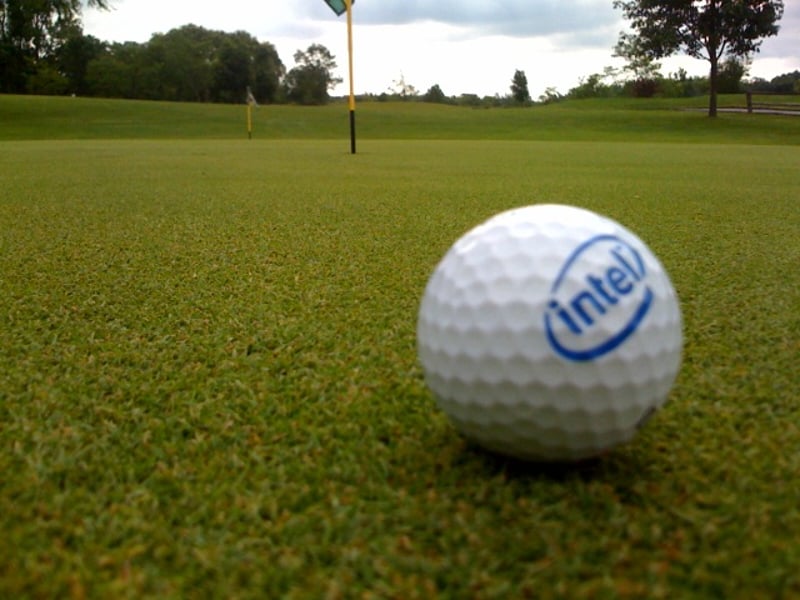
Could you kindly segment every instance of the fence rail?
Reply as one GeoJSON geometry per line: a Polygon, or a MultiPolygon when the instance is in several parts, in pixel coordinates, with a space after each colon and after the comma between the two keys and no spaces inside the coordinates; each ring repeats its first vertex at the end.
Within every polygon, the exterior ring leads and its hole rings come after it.
{"type": "Polygon", "coordinates": [[[800,94],[769,92],[762,92],[746,91],[746,100],[747,112],[751,114],[755,112],[766,112],[780,114],[792,114],[800,115],[800,94]]]}

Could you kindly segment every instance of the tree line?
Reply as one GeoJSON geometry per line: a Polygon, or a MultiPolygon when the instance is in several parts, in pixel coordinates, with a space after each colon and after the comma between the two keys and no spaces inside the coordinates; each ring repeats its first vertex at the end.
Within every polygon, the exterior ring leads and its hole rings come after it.
{"type": "MultiPolygon", "coordinates": [[[[96,96],[100,97],[199,102],[245,102],[248,88],[257,101],[265,103],[294,102],[305,104],[322,104],[328,100],[328,91],[341,81],[334,76],[335,58],[324,46],[314,44],[294,55],[296,66],[288,72],[272,43],[259,41],[247,32],[239,31],[232,33],[211,30],[191,24],[152,36],[147,43],[109,43],[83,33],[80,20],[81,0],[0,0],[0,93],[96,96]]],[[[108,9],[108,0],[91,0],[88,5],[108,9]]]]}
{"type": "MultiPolygon", "coordinates": [[[[335,57],[323,45],[313,44],[294,55],[295,66],[288,71],[274,46],[242,31],[230,33],[189,25],[153,35],[147,43],[108,43],[83,33],[80,20],[81,0],[0,0],[0,92],[205,102],[244,102],[249,89],[259,103],[325,104],[329,99],[329,92],[338,82],[335,57]]],[[[564,95],[550,87],[535,100],[546,103],[568,98],[608,97],[612,96],[667,97],[710,95],[714,107],[716,93],[743,92],[748,57],[757,50],[761,39],[776,34],[783,7],[782,1],[743,0],[737,4],[711,0],[702,6],[692,3],[673,11],[676,3],[614,0],[633,24],[635,33],[622,33],[613,54],[626,60],[626,67],[588,75],[564,95]],[[663,77],[657,59],[681,50],[690,55],[711,62],[709,77],[689,77],[684,70],[663,77]]],[[[421,94],[401,76],[386,93],[361,97],[376,100],[412,100],[473,106],[525,105],[532,103],[525,71],[515,70],[507,94],[481,98],[473,93],[448,97],[437,83],[421,94]]],[[[800,92],[800,72],[793,72],[768,80],[751,80],[746,84],[749,89],[783,93],[800,92]]],[[[102,9],[109,8],[109,0],[90,0],[85,4],[102,9]]]]}
{"type": "MultiPolygon", "coordinates": [[[[553,103],[569,99],[632,97],[647,98],[651,97],[672,98],[708,96],[711,86],[708,76],[689,76],[684,68],[664,76],[661,72],[653,73],[646,79],[631,79],[623,69],[606,67],[603,72],[590,74],[581,78],[576,86],[563,93],[551,86],[535,98],[531,97],[527,84],[527,78],[524,71],[517,70],[510,82],[508,95],[481,96],[474,94],[447,95],[438,84],[433,85],[422,94],[409,84],[403,94],[396,87],[378,95],[372,94],[361,96],[362,100],[379,101],[416,101],[474,107],[503,107],[553,103]]],[[[786,73],[768,80],[757,78],[747,79],[747,65],[735,60],[725,61],[720,71],[717,85],[719,94],[733,94],[748,91],[764,93],[791,94],[800,93],[800,70],[786,73]]]]}

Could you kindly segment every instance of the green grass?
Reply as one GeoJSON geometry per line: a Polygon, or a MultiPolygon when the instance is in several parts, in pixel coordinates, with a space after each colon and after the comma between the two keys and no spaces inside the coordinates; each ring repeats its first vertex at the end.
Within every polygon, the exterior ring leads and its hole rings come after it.
{"type": "MultiPolygon", "coordinates": [[[[360,103],[357,108],[358,139],[427,139],[581,141],[618,141],[800,145],[800,120],[791,116],[748,115],[721,113],[715,120],[706,117],[707,98],[642,100],[630,99],[601,99],[572,101],[523,109],[478,109],[419,103],[360,103]]],[[[246,137],[245,106],[0,95],[0,140],[109,139],[240,139],[246,137]]],[[[254,113],[254,138],[259,139],[347,139],[350,131],[346,104],[336,103],[324,107],[260,106],[254,113]]],[[[744,94],[721,97],[720,106],[745,107],[744,94]]]]}
{"type": "MultiPolygon", "coordinates": [[[[773,121],[757,119],[742,135],[749,143],[707,143],[736,137],[740,121],[724,119],[686,143],[644,143],[645,131],[599,141],[439,140],[363,139],[358,156],[349,156],[346,140],[238,140],[203,139],[0,141],[0,532],[0,597],[253,598],[549,598],[771,598],[800,596],[799,407],[800,301],[796,267],[800,262],[800,151],[788,132],[785,145],[770,145],[773,121]],[[465,443],[434,405],[416,361],[414,330],[419,297],[434,263],[463,231],[502,209],[535,202],[567,202],[603,212],[634,229],[664,262],[680,295],[685,321],[685,363],[669,402],[632,443],[596,461],[570,468],[544,468],[495,458],[465,443]]],[[[527,115],[534,111],[461,111],[479,132],[485,115],[527,115]]],[[[598,104],[563,109],[589,125],[604,112],[598,104]]],[[[396,122],[388,129],[398,138],[405,107],[374,107],[396,122]]],[[[668,141],[666,129],[653,124],[653,138],[668,141]]]]}

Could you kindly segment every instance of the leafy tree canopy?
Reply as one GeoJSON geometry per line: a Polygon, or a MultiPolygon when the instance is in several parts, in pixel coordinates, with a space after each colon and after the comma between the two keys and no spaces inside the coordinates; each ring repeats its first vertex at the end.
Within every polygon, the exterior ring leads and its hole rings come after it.
{"type": "Polygon", "coordinates": [[[512,96],[516,102],[521,104],[529,102],[531,98],[530,96],[527,77],[524,71],[516,70],[513,77],[511,85],[511,90],[512,96]]]}
{"type": "Polygon", "coordinates": [[[42,70],[38,78],[58,78],[60,74],[52,63],[56,60],[56,54],[60,47],[80,31],[80,18],[83,5],[103,9],[109,8],[110,0],[89,0],[85,2],[78,0],[0,0],[0,91],[15,92],[25,92],[29,79],[35,80],[38,71],[42,70]]]}
{"type": "Polygon", "coordinates": [[[128,43],[111,45],[102,55],[89,64],[87,77],[90,94],[112,97],[189,101],[240,103],[245,101],[246,90],[249,86],[259,103],[271,103],[279,100],[280,81],[284,74],[284,67],[273,44],[259,42],[249,34],[241,31],[232,33],[210,30],[194,25],[186,25],[163,34],[155,34],[147,44],[128,43]]]}
{"type": "Polygon", "coordinates": [[[711,89],[709,108],[709,116],[715,116],[718,72],[721,60],[726,55],[733,57],[746,57],[758,51],[763,38],[778,34],[778,23],[783,13],[783,0],[614,0],[614,8],[621,9],[636,33],[635,37],[623,33],[619,46],[628,46],[637,56],[653,59],[661,58],[680,52],[709,61],[711,89]]]}
{"type": "Polygon", "coordinates": [[[440,84],[433,84],[423,96],[423,101],[431,103],[445,103],[448,99],[439,85],[440,84]]]}
{"type": "Polygon", "coordinates": [[[328,91],[340,83],[342,79],[334,76],[333,71],[337,66],[335,58],[325,46],[318,44],[313,44],[305,51],[298,50],[294,56],[296,66],[290,70],[285,79],[286,96],[290,101],[306,105],[325,104],[329,98],[328,91]]]}

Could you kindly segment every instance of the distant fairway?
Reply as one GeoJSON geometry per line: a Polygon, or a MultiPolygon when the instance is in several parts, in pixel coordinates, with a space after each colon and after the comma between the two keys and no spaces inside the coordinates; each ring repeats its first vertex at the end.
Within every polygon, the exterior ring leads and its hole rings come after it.
{"type": "MultiPolygon", "coordinates": [[[[505,108],[479,109],[413,102],[403,103],[359,102],[356,113],[359,139],[409,139],[579,141],[617,141],[800,145],[800,118],[761,115],[721,114],[714,120],[706,117],[707,98],[685,99],[603,99],[571,101],[528,108],[505,108]]],[[[247,138],[245,106],[0,95],[0,140],[107,139],[242,139],[247,138]]],[[[348,113],[346,104],[334,103],[323,107],[261,106],[254,110],[254,139],[347,139],[349,132],[348,113]]],[[[745,95],[720,96],[720,106],[744,107],[745,95]]]]}
{"type": "Polygon", "coordinates": [[[303,598],[771,598],[800,596],[800,403],[800,284],[800,119],[741,115],[705,117],[663,106],[594,102],[516,110],[390,105],[363,106],[359,155],[348,155],[346,108],[261,107],[254,141],[244,139],[244,108],[0,97],[0,410],[0,597],[303,598]],[[418,302],[428,276],[443,253],[464,231],[498,211],[539,201],[581,205],[621,221],[645,240],[666,266],[682,301],[686,343],[683,369],[668,404],[632,443],[597,461],[562,470],[501,461],[465,443],[437,410],[416,362],[414,331],[418,302]]]}

